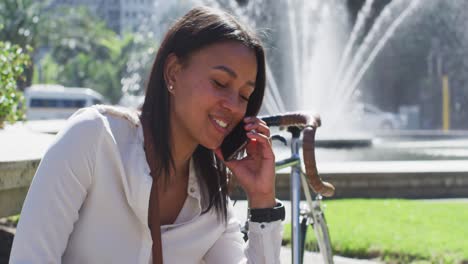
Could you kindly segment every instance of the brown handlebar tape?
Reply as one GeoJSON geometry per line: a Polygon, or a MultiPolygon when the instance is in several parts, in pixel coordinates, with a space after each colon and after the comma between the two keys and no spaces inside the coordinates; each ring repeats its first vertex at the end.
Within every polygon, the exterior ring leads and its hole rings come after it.
{"type": "Polygon", "coordinates": [[[335,191],[335,187],[331,184],[322,180],[319,175],[317,170],[314,150],[315,144],[315,134],[316,128],[308,126],[303,129],[303,155],[305,166],[305,172],[307,176],[309,185],[312,187],[315,192],[327,197],[333,196],[335,191]]]}
{"type": "Polygon", "coordinates": [[[314,148],[315,148],[315,131],[321,124],[320,116],[312,116],[302,113],[287,113],[281,115],[262,117],[262,119],[266,122],[268,126],[291,126],[304,127],[303,132],[303,154],[305,166],[305,171],[309,184],[315,192],[327,197],[333,196],[335,190],[334,186],[327,182],[322,181],[317,171],[314,148]]]}
{"type": "Polygon", "coordinates": [[[310,125],[316,127],[320,126],[321,125],[321,121],[319,116],[310,116],[306,114],[302,113],[286,113],[286,114],[271,116],[262,117],[260,118],[266,122],[268,126],[303,126],[310,125]]]}

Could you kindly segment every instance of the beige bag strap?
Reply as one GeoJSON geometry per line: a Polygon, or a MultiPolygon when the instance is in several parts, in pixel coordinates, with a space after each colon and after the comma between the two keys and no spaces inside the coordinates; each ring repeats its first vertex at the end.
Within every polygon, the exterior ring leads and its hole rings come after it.
{"type": "Polygon", "coordinates": [[[153,179],[150,196],[149,205],[148,222],[153,242],[152,247],[152,252],[153,264],[163,264],[162,246],[161,237],[159,210],[158,181],[157,182],[158,177],[153,174],[157,171],[156,166],[153,135],[152,134],[149,126],[142,118],[141,121],[143,127],[144,143],[144,147],[147,161],[149,165],[150,169],[150,174],[153,179]]]}

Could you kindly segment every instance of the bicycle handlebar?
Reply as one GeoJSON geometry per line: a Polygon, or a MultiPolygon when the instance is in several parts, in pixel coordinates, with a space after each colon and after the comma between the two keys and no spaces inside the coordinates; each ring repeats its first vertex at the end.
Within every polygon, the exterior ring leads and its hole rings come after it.
{"type": "Polygon", "coordinates": [[[335,187],[331,184],[322,180],[319,175],[316,165],[315,152],[315,137],[316,127],[310,126],[306,126],[303,131],[303,154],[305,166],[305,172],[307,176],[309,183],[315,192],[327,197],[333,196],[335,191],[335,187]]]}
{"type": "Polygon", "coordinates": [[[268,126],[305,126],[310,125],[315,126],[317,127],[321,125],[321,122],[320,117],[316,116],[312,117],[306,114],[300,113],[287,113],[285,114],[270,116],[261,117],[262,120],[266,122],[268,126]]]}
{"type": "Polygon", "coordinates": [[[319,175],[317,170],[315,156],[315,133],[317,128],[322,124],[319,116],[311,116],[301,113],[288,113],[280,115],[261,117],[262,120],[266,122],[268,126],[294,126],[303,128],[303,154],[305,166],[305,173],[308,179],[308,183],[315,192],[324,196],[329,197],[334,196],[335,187],[331,184],[322,180],[319,175]]]}

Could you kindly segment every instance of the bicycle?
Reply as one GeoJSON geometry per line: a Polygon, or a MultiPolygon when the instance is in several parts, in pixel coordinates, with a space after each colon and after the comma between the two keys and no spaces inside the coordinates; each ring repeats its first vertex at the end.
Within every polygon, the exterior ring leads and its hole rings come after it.
{"type": "MultiPolygon", "coordinates": [[[[333,196],[335,188],[330,183],[322,181],[317,170],[315,158],[315,134],[316,130],[321,124],[320,118],[316,116],[310,116],[300,113],[289,113],[289,114],[261,117],[262,120],[266,122],[269,127],[274,127],[287,128],[287,131],[291,133],[291,157],[280,160],[275,163],[275,171],[277,172],[281,169],[291,167],[291,221],[292,219],[291,230],[292,264],[296,264],[303,263],[303,258],[305,247],[305,242],[308,226],[311,225],[315,233],[319,250],[326,264],[333,264],[333,256],[330,237],[324,214],[321,205],[322,195],[328,197],[333,196]],[[303,133],[303,138],[302,143],[305,171],[302,170],[302,161],[299,154],[300,146],[300,137],[303,133]],[[302,186],[307,203],[301,210],[300,203],[301,186],[302,186]],[[313,189],[316,194],[315,198],[312,198],[309,187],[313,189]]],[[[271,140],[278,140],[287,145],[287,140],[283,137],[279,135],[274,135],[271,140]]],[[[248,228],[247,224],[243,231],[246,239],[248,228]]]]}

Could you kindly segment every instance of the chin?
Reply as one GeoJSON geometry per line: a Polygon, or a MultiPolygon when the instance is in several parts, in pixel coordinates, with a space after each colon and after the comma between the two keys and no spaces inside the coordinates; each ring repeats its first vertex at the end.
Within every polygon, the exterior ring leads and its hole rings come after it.
{"type": "Polygon", "coordinates": [[[214,142],[215,141],[211,140],[207,142],[200,142],[200,145],[208,149],[213,150],[214,150],[220,147],[222,143],[222,141],[218,141],[214,142]]]}

